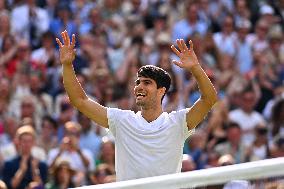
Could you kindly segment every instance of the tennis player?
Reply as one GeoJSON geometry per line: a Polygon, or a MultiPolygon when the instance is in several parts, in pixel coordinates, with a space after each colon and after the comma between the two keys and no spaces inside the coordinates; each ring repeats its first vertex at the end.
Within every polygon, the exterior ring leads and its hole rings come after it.
{"type": "Polygon", "coordinates": [[[88,97],[82,88],[76,77],[72,64],[75,57],[75,34],[72,35],[72,42],[66,30],[62,34],[63,44],[57,37],[56,40],[60,48],[60,58],[63,68],[63,80],[65,89],[73,106],[92,120],[111,131],[115,138],[116,148],[115,152],[116,168],[116,176],[118,181],[134,179],[176,173],[181,171],[182,156],[184,143],[194,129],[205,117],[217,100],[217,94],[212,84],[206,74],[201,67],[193,50],[193,43],[189,40],[189,49],[186,45],[183,39],[176,40],[178,50],[173,44],[171,47],[172,51],[181,59],[178,61],[173,61],[173,63],[191,73],[195,78],[198,84],[201,96],[192,107],[169,113],[163,112],[162,107],[162,100],[170,86],[171,80],[169,74],[159,67],[149,65],[143,66],[139,69],[135,83],[134,92],[136,99],[136,103],[141,109],[136,113],[129,110],[123,110],[115,108],[108,108],[101,105],[88,97]]]}

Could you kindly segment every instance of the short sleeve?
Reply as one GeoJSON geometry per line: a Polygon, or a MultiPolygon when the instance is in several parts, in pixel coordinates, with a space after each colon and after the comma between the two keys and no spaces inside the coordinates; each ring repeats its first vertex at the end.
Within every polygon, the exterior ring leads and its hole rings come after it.
{"type": "Polygon", "coordinates": [[[176,120],[177,120],[179,126],[180,124],[183,135],[183,139],[185,140],[191,135],[194,133],[195,129],[193,129],[189,130],[187,126],[186,115],[188,113],[189,109],[188,108],[180,110],[172,113],[174,114],[176,120]]]}
{"type": "Polygon", "coordinates": [[[110,132],[112,133],[115,138],[116,138],[116,127],[120,121],[121,117],[125,114],[123,113],[124,111],[120,109],[116,108],[107,108],[107,112],[108,124],[110,132]]]}

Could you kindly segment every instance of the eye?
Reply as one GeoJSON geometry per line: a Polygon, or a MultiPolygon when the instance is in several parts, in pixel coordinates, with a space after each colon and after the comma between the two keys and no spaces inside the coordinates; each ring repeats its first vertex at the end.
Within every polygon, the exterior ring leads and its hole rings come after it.
{"type": "Polygon", "coordinates": [[[151,81],[145,81],[145,85],[147,85],[151,84],[151,81]]]}
{"type": "Polygon", "coordinates": [[[140,84],[140,80],[136,80],[135,83],[136,86],[140,84]]]}

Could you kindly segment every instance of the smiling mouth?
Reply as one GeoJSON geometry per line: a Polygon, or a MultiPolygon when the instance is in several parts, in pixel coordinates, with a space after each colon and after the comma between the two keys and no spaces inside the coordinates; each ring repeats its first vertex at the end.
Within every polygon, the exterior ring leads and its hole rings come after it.
{"type": "Polygon", "coordinates": [[[145,97],[146,95],[143,93],[137,93],[136,98],[137,99],[141,99],[145,97]]]}

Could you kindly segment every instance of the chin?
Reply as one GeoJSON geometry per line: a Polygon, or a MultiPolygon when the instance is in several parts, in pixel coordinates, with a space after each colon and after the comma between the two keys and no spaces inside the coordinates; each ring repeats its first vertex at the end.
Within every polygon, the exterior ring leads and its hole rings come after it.
{"type": "Polygon", "coordinates": [[[140,106],[144,106],[146,104],[144,102],[140,101],[136,101],[136,105],[142,107],[140,106]]]}

